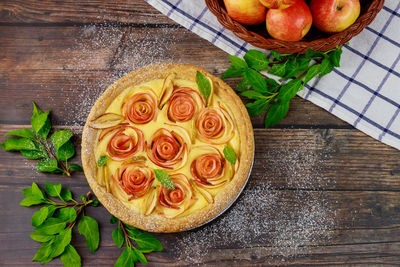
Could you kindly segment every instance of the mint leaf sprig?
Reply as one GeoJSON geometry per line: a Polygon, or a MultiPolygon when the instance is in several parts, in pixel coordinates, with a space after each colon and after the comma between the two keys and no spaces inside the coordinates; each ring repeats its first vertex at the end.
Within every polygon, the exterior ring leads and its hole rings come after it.
{"type": "Polygon", "coordinates": [[[5,151],[18,151],[25,157],[31,159],[40,159],[37,163],[37,171],[41,172],[60,173],[70,176],[71,170],[75,171],[82,172],[81,166],[74,164],[68,164],[68,159],[72,158],[75,154],[75,148],[71,139],[74,134],[68,130],[56,130],[50,137],[48,142],[48,136],[51,130],[50,109],[44,112],[38,108],[36,104],[33,102],[33,113],[31,119],[31,124],[32,130],[25,128],[11,131],[5,134],[5,136],[14,136],[16,137],[9,138],[0,145],[5,151]]]}
{"type": "Polygon", "coordinates": [[[123,244],[127,244],[125,248],[118,259],[114,265],[114,267],[133,267],[135,263],[140,262],[147,264],[147,260],[144,254],[149,253],[155,251],[163,251],[164,249],[160,241],[153,235],[149,233],[140,231],[140,230],[134,227],[124,223],[115,217],[111,215],[110,223],[117,224],[117,228],[114,229],[112,233],[112,238],[117,247],[122,248],[123,244]],[[135,247],[133,242],[135,242],[138,247],[135,247]]]}
{"type": "Polygon", "coordinates": [[[229,56],[232,65],[222,74],[221,78],[224,79],[238,77],[242,78],[237,85],[236,91],[250,100],[246,105],[250,116],[260,115],[266,109],[265,126],[267,128],[279,123],[286,115],[289,109],[290,100],[313,78],[316,76],[322,77],[332,71],[335,67],[339,67],[342,50],[340,46],[325,52],[308,49],[304,55],[296,54],[281,54],[271,50],[271,61],[263,52],[256,50],[250,50],[244,55],[244,60],[235,56],[229,56]],[[279,83],[273,79],[266,77],[259,72],[266,71],[271,74],[280,77],[279,83]]]}
{"type": "Polygon", "coordinates": [[[72,236],[72,229],[78,223],[78,229],[80,234],[85,236],[87,245],[93,254],[97,250],[99,243],[99,229],[97,221],[90,217],[85,215],[85,208],[89,206],[99,206],[98,199],[91,199],[91,192],[81,196],[81,202],[74,200],[70,190],[63,188],[61,184],[57,184],[45,183],[45,191],[41,190],[37,184],[33,182],[31,187],[23,189],[22,193],[25,197],[19,204],[27,207],[35,205],[44,204],[32,217],[32,223],[35,232],[29,235],[32,239],[42,244],[32,260],[44,264],[51,261],[59,255],[62,263],[67,267],[72,267],[81,266],[81,257],[70,243],[72,236]],[[57,198],[61,202],[53,200],[49,197],[57,198]]]}

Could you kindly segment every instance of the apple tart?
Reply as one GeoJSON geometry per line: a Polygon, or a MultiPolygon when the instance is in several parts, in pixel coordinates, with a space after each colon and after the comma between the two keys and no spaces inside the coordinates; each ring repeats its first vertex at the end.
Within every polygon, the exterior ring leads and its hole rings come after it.
{"type": "Polygon", "coordinates": [[[240,193],[246,183],[253,163],[254,141],[252,126],[246,110],[240,99],[229,86],[218,78],[199,68],[190,65],[170,64],[160,64],[146,67],[132,72],[112,84],[95,103],[87,119],[82,135],[82,157],[84,172],[91,188],[105,208],[115,216],[127,223],[144,230],[155,232],[173,232],[186,230],[202,225],[220,214],[230,206],[240,193]]]}

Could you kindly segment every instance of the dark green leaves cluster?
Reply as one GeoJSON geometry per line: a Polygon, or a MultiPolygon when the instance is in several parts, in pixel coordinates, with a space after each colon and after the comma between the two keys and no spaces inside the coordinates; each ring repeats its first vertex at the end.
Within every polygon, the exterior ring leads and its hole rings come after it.
{"type": "Polygon", "coordinates": [[[68,164],[66,161],[75,155],[75,147],[71,140],[73,133],[68,130],[56,130],[50,137],[50,144],[48,141],[48,136],[51,130],[50,113],[50,109],[44,112],[39,109],[33,101],[33,113],[31,119],[32,130],[27,128],[11,131],[5,134],[5,136],[16,136],[9,139],[0,144],[3,149],[7,151],[19,151],[24,157],[32,159],[39,159],[37,166],[37,171],[42,172],[61,173],[69,175],[71,170],[78,171],[82,171],[82,168],[76,164],[68,164]]]}
{"type": "Polygon", "coordinates": [[[22,193],[25,197],[19,204],[23,206],[30,206],[44,204],[32,217],[32,226],[34,226],[34,233],[29,234],[32,239],[42,244],[32,261],[37,261],[43,264],[48,262],[61,255],[61,262],[67,267],[72,267],[81,266],[81,259],[74,247],[70,244],[72,236],[72,229],[78,222],[78,227],[79,233],[85,236],[87,245],[93,254],[97,250],[99,243],[99,230],[97,221],[90,217],[84,215],[84,208],[87,206],[97,206],[99,202],[95,199],[90,201],[90,197],[82,196],[86,201],[79,203],[73,199],[71,191],[67,189],[63,188],[61,184],[57,184],[45,183],[45,191],[41,190],[36,183],[32,183],[32,187],[23,189],[22,193]],[[49,197],[56,198],[62,202],[57,202],[49,197]]]}
{"type": "Polygon", "coordinates": [[[165,170],[161,169],[154,169],[155,176],[158,181],[166,188],[171,189],[169,190],[174,190],[175,188],[174,184],[168,173],[165,170]]]}
{"type": "Polygon", "coordinates": [[[261,114],[264,110],[268,110],[265,120],[265,127],[267,128],[276,124],[282,120],[286,115],[289,109],[289,105],[290,101],[310,80],[316,76],[322,77],[332,71],[335,67],[339,67],[341,54],[342,52],[341,47],[336,48],[325,52],[321,52],[310,49],[303,55],[297,54],[282,54],[272,51],[270,60],[262,51],[250,50],[245,54],[244,60],[234,56],[229,56],[230,60],[232,64],[221,77],[222,79],[237,77],[242,77],[235,90],[243,96],[250,100],[246,105],[250,116],[261,114]],[[266,78],[258,71],[264,71],[276,76],[280,77],[280,83],[270,78],[266,78]]]}
{"type": "Polygon", "coordinates": [[[147,260],[144,253],[149,253],[155,251],[161,251],[164,249],[160,241],[157,240],[155,236],[149,233],[140,231],[139,229],[123,223],[113,216],[112,215],[110,221],[113,225],[117,223],[117,228],[114,229],[112,233],[112,237],[116,245],[121,249],[124,243],[126,243],[126,246],[122,253],[113,267],[132,267],[135,263],[140,262],[147,264],[147,260]],[[133,246],[136,242],[137,247],[133,246]]]}

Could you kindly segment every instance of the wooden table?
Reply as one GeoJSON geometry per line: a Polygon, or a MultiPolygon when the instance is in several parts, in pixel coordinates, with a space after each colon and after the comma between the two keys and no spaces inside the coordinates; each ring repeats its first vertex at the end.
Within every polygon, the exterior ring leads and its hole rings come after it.
{"type": "MultiPolygon", "coordinates": [[[[273,129],[263,129],[263,116],[251,118],[255,129],[256,150],[254,166],[249,182],[242,195],[229,211],[214,221],[196,230],[182,233],[157,235],[166,248],[165,252],[153,253],[147,256],[151,266],[191,266],[195,264],[226,266],[291,265],[330,265],[334,264],[357,265],[400,264],[400,152],[369,137],[315,105],[297,97],[293,100],[288,117],[273,129]]],[[[133,69],[152,63],[170,61],[199,65],[218,77],[229,65],[227,54],[169,19],[141,0],[93,1],[60,1],[2,0],[0,4],[0,131],[2,136],[6,131],[29,125],[33,99],[42,109],[52,109],[52,120],[54,125],[71,129],[76,133],[75,143],[79,144],[81,130],[91,105],[96,98],[112,81],[133,69]]],[[[77,195],[88,192],[89,187],[83,174],[75,174],[71,177],[38,173],[34,169],[35,161],[23,159],[19,154],[1,151],[0,159],[0,266],[28,266],[39,245],[28,237],[33,228],[29,221],[36,208],[27,208],[17,205],[22,198],[21,190],[35,181],[42,185],[46,182],[61,183],[77,195]]],[[[83,238],[76,233],[73,242],[83,259],[84,266],[111,266],[122,251],[113,244],[111,233],[114,226],[109,224],[109,215],[103,207],[89,209],[88,213],[99,221],[101,232],[100,248],[93,256],[84,244],[83,238]]],[[[58,258],[47,266],[62,265],[58,258]]],[[[238,81],[233,79],[228,81],[233,87],[238,81]]],[[[79,163],[79,154],[72,161],[79,163]]]]}

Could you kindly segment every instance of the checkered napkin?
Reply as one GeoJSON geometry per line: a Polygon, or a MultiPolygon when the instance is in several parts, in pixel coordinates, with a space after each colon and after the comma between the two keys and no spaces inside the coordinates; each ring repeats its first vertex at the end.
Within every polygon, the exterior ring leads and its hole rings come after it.
{"type": "MultiPolygon", "coordinates": [[[[400,61],[400,0],[386,0],[384,7],[372,24],[367,27],[363,32],[351,40],[349,45],[344,45],[341,63],[341,67],[320,79],[314,79],[298,95],[329,111],[333,114],[351,124],[358,129],[379,140],[400,150],[400,61]]],[[[232,55],[243,56],[247,50],[255,48],[248,43],[238,38],[231,32],[220,25],[216,18],[207,8],[204,1],[172,0],[145,0],[165,15],[232,55]]]]}

